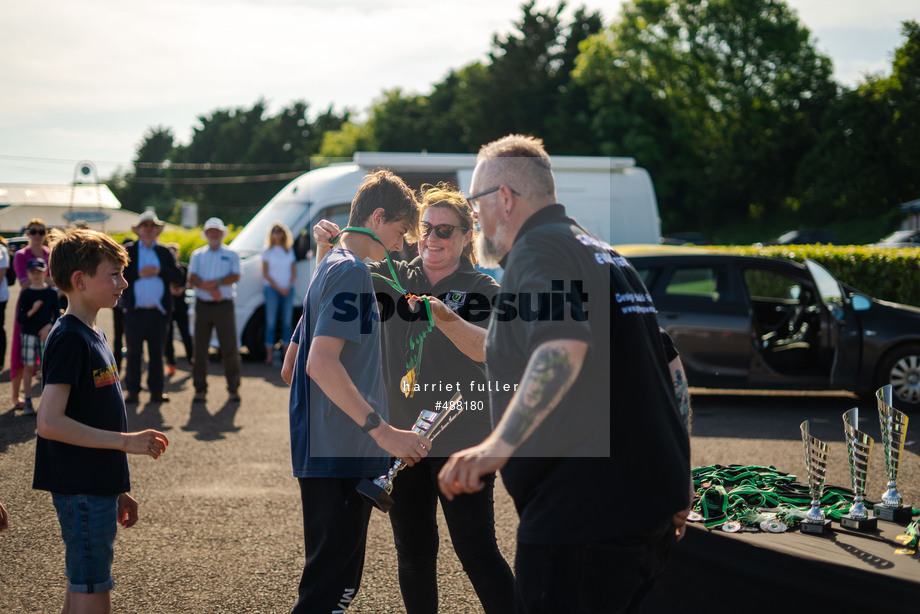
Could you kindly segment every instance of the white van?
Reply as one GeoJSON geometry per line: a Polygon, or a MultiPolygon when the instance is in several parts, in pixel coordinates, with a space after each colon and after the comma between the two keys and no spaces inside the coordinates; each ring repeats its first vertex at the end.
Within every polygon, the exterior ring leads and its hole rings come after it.
{"type": "MultiPolygon", "coordinates": [[[[352,200],[366,173],[382,168],[389,169],[404,179],[416,191],[421,185],[446,182],[468,194],[476,156],[471,154],[386,153],[357,152],[351,162],[332,165],[305,173],[286,186],[264,206],[228,246],[241,256],[241,274],[235,302],[238,340],[255,360],[264,358],[264,306],[261,252],[264,248],[267,232],[275,221],[280,221],[289,227],[295,239],[295,252],[297,259],[297,279],[294,292],[295,311],[300,314],[301,305],[315,266],[312,227],[322,218],[331,220],[341,227],[346,226],[352,200]]],[[[636,166],[633,158],[554,156],[552,160],[559,202],[566,206],[567,212],[590,231],[609,243],[658,243],[661,234],[656,196],[648,172],[636,166]]]]}

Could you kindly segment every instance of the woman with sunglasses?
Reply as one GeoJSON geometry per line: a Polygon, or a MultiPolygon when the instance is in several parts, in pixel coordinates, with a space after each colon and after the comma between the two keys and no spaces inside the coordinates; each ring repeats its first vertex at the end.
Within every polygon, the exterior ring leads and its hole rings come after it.
{"type": "MultiPolygon", "coordinates": [[[[21,287],[29,286],[28,263],[34,259],[39,259],[45,262],[47,271],[50,253],[50,249],[45,245],[47,226],[41,219],[33,218],[27,225],[28,244],[16,252],[13,259],[13,266],[16,277],[21,287]]],[[[20,399],[20,392],[22,377],[21,333],[19,323],[14,320],[13,334],[11,339],[10,372],[12,387],[12,399],[15,409],[22,409],[24,405],[24,399],[20,399]]]]}
{"type": "MultiPolygon", "coordinates": [[[[497,546],[494,528],[493,494],[495,473],[483,479],[487,486],[478,493],[449,501],[438,491],[437,475],[451,453],[482,441],[492,429],[486,389],[484,367],[465,356],[435,327],[424,339],[414,394],[406,396],[401,382],[416,351],[409,343],[427,324],[411,313],[406,298],[380,278],[373,278],[381,313],[385,384],[391,424],[396,428],[411,429],[422,410],[436,410],[445,406],[460,386],[464,410],[436,439],[428,457],[401,471],[394,481],[393,504],[389,511],[397,551],[399,583],[407,614],[432,614],[438,611],[437,574],[438,535],[436,503],[440,502],[455,551],[487,614],[506,614],[514,611],[513,573],[497,546]]],[[[499,287],[494,279],[474,269],[474,214],[462,195],[443,184],[423,187],[418,257],[408,262],[393,262],[398,284],[410,294],[437,296],[461,317],[486,328],[492,303],[499,287]]],[[[328,252],[330,239],[340,231],[336,225],[323,219],[314,229],[318,260],[328,252]]],[[[370,272],[392,278],[387,261],[369,264],[370,272]]]]}

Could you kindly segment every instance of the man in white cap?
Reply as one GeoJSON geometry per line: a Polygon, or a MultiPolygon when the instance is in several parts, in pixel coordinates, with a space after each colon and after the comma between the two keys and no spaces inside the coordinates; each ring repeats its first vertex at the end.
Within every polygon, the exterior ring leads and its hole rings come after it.
{"type": "Polygon", "coordinates": [[[168,402],[168,397],[164,392],[164,375],[163,354],[165,343],[172,341],[166,339],[167,326],[171,316],[173,301],[168,285],[182,282],[182,274],[171,252],[156,240],[165,224],[151,211],[142,213],[132,229],[138,237],[138,241],[125,245],[130,262],[123,272],[128,285],[121,298],[124,311],[124,337],[127,350],[124,384],[127,391],[125,399],[126,403],[138,403],[141,386],[141,369],[143,346],[147,342],[148,358],[148,369],[147,382],[151,402],[168,402]]]}
{"type": "Polygon", "coordinates": [[[230,401],[238,402],[240,398],[239,392],[241,365],[237,342],[234,308],[235,284],[240,278],[240,256],[222,244],[229,230],[219,218],[211,217],[205,222],[202,235],[209,243],[193,252],[190,259],[188,280],[196,295],[194,331],[193,366],[194,402],[206,401],[208,352],[212,328],[216,329],[230,401]]]}

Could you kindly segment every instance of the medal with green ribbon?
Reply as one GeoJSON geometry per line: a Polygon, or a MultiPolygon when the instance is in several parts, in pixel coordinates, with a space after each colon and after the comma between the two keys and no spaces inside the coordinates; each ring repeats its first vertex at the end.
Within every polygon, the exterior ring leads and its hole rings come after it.
{"type": "MultiPolygon", "coordinates": [[[[386,282],[397,292],[407,299],[416,299],[420,301],[425,311],[427,325],[407,339],[408,346],[406,366],[407,372],[400,382],[400,388],[406,397],[411,398],[414,394],[414,387],[420,372],[423,347],[425,337],[434,327],[429,298],[424,296],[419,296],[408,292],[400,285],[389,253],[384,246],[386,259],[392,278],[388,278],[375,272],[370,275],[386,282]]],[[[353,232],[363,234],[370,237],[383,246],[383,243],[371,229],[359,227],[347,227],[329,241],[331,245],[335,245],[345,232],[353,232]]]]}

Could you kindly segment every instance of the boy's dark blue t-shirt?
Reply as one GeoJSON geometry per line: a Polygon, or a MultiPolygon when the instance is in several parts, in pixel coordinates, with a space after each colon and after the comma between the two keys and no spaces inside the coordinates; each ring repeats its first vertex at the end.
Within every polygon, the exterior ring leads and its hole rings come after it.
{"type": "Polygon", "coordinates": [[[292,461],[294,476],[300,478],[339,478],[376,477],[386,472],[389,465],[389,454],[380,448],[369,434],[362,433],[360,426],[335,404],[306,373],[306,363],[313,337],[320,335],[345,340],[339,360],[363,398],[384,420],[388,420],[387,405],[382,375],[379,313],[368,267],[349,250],[334,249],[319,264],[304,301],[304,311],[292,340],[299,344],[295,362],[289,406],[292,461]]]}
{"type": "MultiPolygon", "coordinates": [[[[42,371],[43,385],[67,384],[71,386],[65,411],[66,416],[89,426],[110,431],[127,432],[126,410],[114,356],[103,333],[90,328],[73,315],[63,315],[54,325],[46,342],[42,371]]],[[[126,452],[118,450],[88,448],[50,440],[37,436],[33,488],[61,494],[86,494],[104,496],[121,494],[130,490],[129,472],[126,452]]]]}

